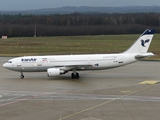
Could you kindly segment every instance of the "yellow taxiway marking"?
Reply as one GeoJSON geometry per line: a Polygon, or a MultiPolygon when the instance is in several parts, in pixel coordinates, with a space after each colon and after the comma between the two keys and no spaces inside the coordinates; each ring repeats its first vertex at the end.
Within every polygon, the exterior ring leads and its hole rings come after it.
{"type": "Polygon", "coordinates": [[[91,117],[89,117],[80,119],[81,120],[101,120],[103,119],[99,119],[91,117]]]}
{"type": "Polygon", "coordinates": [[[153,86],[155,85],[150,85],[152,86],[148,86],[143,88],[129,93],[125,95],[119,96],[121,97],[115,98],[113,99],[102,103],[91,107],[78,112],[72,114],[65,117],[59,119],[59,120],[63,120],[74,116],[82,113],[90,110],[104,105],[112,102],[120,99],[127,96],[134,94],[147,89],[152,87],[153,86]]]}
{"type": "Polygon", "coordinates": [[[146,84],[151,85],[159,83],[160,81],[154,81],[156,80],[152,81],[154,80],[150,81],[145,81],[138,83],[141,84],[146,84]]]}
{"type": "Polygon", "coordinates": [[[119,91],[122,93],[128,93],[132,91],[130,91],[119,91]]]}

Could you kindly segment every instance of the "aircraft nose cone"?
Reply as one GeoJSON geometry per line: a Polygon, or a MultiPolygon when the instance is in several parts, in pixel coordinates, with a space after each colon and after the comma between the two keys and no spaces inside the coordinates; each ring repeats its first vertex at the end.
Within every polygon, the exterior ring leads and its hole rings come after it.
{"type": "Polygon", "coordinates": [[[7,67],[6,63],[2,65],[4,66],[2,67],[6,68],[7,67]]]}

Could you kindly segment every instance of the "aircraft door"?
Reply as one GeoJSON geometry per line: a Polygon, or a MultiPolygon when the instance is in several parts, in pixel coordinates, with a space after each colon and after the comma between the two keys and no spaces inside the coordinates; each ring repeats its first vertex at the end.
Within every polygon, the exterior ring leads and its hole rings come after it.
{"type": "Polygon", "coordinates": [[[123,63],[123,56],[121,55],[120,56],[119,55],[117,59],[118,63],[123,63]]]}
{"type": "Polygon", "coordinates": [[[21,59],[18,59],[17,62],[17,67],[21,67],[22,65],[21,59]]]}
{"type": "Polygon", "coordinates": [[[91,58],[88,58],[88,64],[91,65],[91,58]]]}
{"type": "Polygon", "coordinates": [[[42,66],[42,58],[37,58],[36,62],[37,66],[42,66]]]}

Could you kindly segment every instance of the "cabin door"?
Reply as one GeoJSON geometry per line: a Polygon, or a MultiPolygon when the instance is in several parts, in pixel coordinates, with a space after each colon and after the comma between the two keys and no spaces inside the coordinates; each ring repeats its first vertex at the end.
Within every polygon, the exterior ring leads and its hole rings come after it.
{"type": "Polygon", "coordinates": [[[88,58],[88,64],[91,65],[91,58],[88,58]]]}
{"type": "Polygon", "coordinates": [[[37,58],[36,62],[37,66],[42,66],[42,58],[37,58]]]}
{"type": "Polygon", "coordinates": [[[118,61],[118,63],[123,63],[123,56],[121,55],[117,57],[119,58],[117,59],[118,61]]]}
{"type": "Polygon", "coordinates": [[[21,67],[22,64],[21,59],[18,59],[17,62],[17,67],[21,67]]]}

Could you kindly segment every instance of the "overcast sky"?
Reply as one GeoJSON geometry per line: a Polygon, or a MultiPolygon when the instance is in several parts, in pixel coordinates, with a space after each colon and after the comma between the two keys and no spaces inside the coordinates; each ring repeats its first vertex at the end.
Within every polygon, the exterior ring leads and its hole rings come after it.
{"type": "Polygon", "coordinates": [[[35,9],[48,8],[52,8],[68,6],[101,6],[106,7],[111,6],[109,7],[122,6],[136,6],[134,5],[143,6],[150,6],[155,5],[160,6],[160,0],[0,0],[0,10],[6,10],[4,11],[15,10],[26,10],[35,9]]]}

